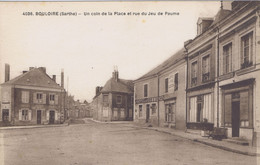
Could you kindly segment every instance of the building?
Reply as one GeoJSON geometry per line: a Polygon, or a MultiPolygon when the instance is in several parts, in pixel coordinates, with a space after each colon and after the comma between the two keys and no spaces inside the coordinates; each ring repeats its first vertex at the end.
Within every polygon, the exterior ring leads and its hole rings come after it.
{"type": "MultiPolygon", "coordinates": [[[[1,108],[0,119],[2,124],[7,125],[23,125],[46,124],[56,124],[64,122],[65,101],[65,90],[63,87],[63,78],[61,78],[61,86],[56,83],[56,74],[51,78],[46,72],[46,68],[42,67],[36,68],[30,67],[28,71],[23,71],[23,74],[9,81],[10,73],[10,69],[9,65],[6,65],[6,71],[5,73],[6,77],[5,81],[1,86],[1,101],[2,99],[1,108]]],[[[61,76],[64,76],[63,70],[61,76]]]]}
{"type": "Polygon", "coordinates": [[[260,145],[260,112],[256,101],[260,99],[259,71],[260,51],[260,2],[254,1],[233,1],[229,10],[222,5],[215,18],[200,18],[197,25],[198,35],[192,40],[187,41],[185,44],[188,54],[188,65],[187,112],[187,126],[196,127],[196,123],[202,122],[205,119],[216,127],[227,128],[227,136],[230,138],[236,138],[248,140],[253,145],[260,145]]]}
{"type": "Polygon", "coordinates": [[[105,87],[96,87],[96,95],[93,99],[92,103],[91,103],[93,110],[93,119],[101,121],[110,121],[129,120],[133,120],[133,82],[130,80],[119,79],[119,73],[116,69],[112,74],[112,78],[109,79],[104,86],[105,87]]]}
{"type": "Polygon", "coordinates": [[[220,126],[228,129],[228,137],[237,137],[249,140],[255,146],[257,141],[260,147],[260,111],[257,100],[260,100],[260,68],[259,64],[260,60],[260,2],[253,1],[243,2],[234,1],[232,4],[232,8],[229,15],[220,21],[218,27],[219,43],[218,41],[219,53],[219,71],[218,82],[219,102],[220,126]]]}
{"type": "Polygon", "coordinates": [[[185,93],[186,85],[186,61],[184,49],[181,49],[167,60],[138,79],[134,81],[135,97],[135,110],[134,121],[140,123],[146,123],[157,126],[164,126],[183,130],[186,129],[186,91],[185,93]]]}

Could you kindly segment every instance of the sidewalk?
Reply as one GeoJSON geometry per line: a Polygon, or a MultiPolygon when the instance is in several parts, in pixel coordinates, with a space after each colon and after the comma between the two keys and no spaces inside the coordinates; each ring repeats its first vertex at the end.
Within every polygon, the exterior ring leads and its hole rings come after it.
{"type": "Polygon", "coordinates": [[[260,157],[260,148],[257,149],[256,147],[248,146],[244,146],[224,141],[220,141],[211,139],[212,138],[203,137],[200,135],[192,133],[185,132],[180,130],[170,129],[172,128],[153,127],[147,127],[135,125],[133,125],[133,127],[140,128],[157,131],[160,132],[165,133],[183,138],[196,142],[200,143],[217,148],[228,151],[240,154],[252,156],[256,156],[260,157]]]}
{"type": "Polygon", "coordinates": [[[12,126],[4,127],[0,127],[0,130],[8,130],[23,129],[27,129],[40,128],[55,127],[61,127],[68,126],[68,123],[63,123],[65,124],[60,124],[46,125],[39,125],[25,126],[12,126]]]}

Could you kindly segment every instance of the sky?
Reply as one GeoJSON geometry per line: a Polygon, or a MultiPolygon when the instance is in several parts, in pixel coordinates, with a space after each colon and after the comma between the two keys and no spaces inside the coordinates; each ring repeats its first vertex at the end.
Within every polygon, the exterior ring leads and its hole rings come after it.
{"type": "Polygon", "coordinates": [[[45,67],[49,75],[57,75],[57,82],[60,83],[60,77],[61,69],[64,69],[65,79],[65,87],[69,94],[74,95],[75,99],[91,101],[95,94],[95,86],[104,86],[107,80],[111,78],[114,66],[118,66],[119,78],[135,80],[154,68],[183,47],[185,41],[192,39],[196,36],[196,23],[199,17],[214,17],[220,8],[220,1],[194,1],[190,2],[184,1],[166,1],[160,2],[155,2],[54,2],[0,2],[0,83],[4,83],[4,63],[10,64],[11,75],[11,79],[19,75],[30,67],[45,67]],[[48,16],[37,16],[35,12],[66,12],[77,13],[77,16],[58,16],[54,15],[48,16]],[[117,12],[127,14],[131,12],[131,15],[119,15],[114,13],[117,12]],[[166,15],[165,12],[170,13],[175,13],[175,15],[166,15]],[[149,12],[157,14],[148,16],[149,12]],[[164,14],[159,16],[158,11],[164,14]],[[134,15],[134,13],[140,13],[140,15],[134,15]],[[107,15],[101,15],[105,12],[107,15]],[[29,14],[33,12],[33,16],[29,14]],[[113,14],[108,15],[108,12],[113,14]]]}

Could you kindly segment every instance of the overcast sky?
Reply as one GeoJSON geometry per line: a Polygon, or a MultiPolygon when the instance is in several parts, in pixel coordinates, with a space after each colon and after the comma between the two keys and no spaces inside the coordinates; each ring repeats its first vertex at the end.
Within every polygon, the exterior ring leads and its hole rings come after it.
{"type": "Polygon", "coordinates": [[[57,74],[57,81],[60,81],[60,75],[61,69],[64,69],[65,77],[65,86],[76,99],[91,101],[95,94],[95,86],[103,86],[112,75],[114,65],[118,66],[119,74],[119,78],[135,80],[168,58],[183,47],[184,41],[196,37],[196,23],[199,17],[212,17],[216,14],[220,7],[220,1],[188,2],[167,2],[78,2],[74,3],[68,2],[60,2],[52,3],[48,2],[20,3],[14,2],[4,3],[0,3],[0,62],[1,66],[0,77],[0,82],[3,83],[4,79],[4,63],[10,64],[11,70],[11,78],[18,76],[24,70],[28,70],[29,67],[46,67],[49,75],[57,74]],[[132,15],[126,16],[84,16],[84,12],[132,12],[132,15]],[[36,16],[34,12],[75,12],[83,14],[76,16],[36,16]],[[133,12],[163,12],[164,16],[133,16],[133,12]],[[171,12],[179,13],[179,15],[166,16],[165,12],[171,12]],[[35,16],[25,16],[22,12],[33,12],[35,16]]]}

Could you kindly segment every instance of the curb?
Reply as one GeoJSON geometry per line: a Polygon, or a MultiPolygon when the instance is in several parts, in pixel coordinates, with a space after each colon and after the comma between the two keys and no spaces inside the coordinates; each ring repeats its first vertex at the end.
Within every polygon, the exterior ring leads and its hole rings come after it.
{"type": "Polygon", "coordinates": [[[191,138],[190,138],[176,134],[172,132],[169,132],[161,130],[155,128],[143,127],[134,126],[132,127],[147,129],[147,130],[151,130],[159,132],[168,134],[183,138],[188,140],[192,140],[191,141],[200,143],[206,145],[220,149],[231,152],[244,155],[251,156],[255,156],[259,157],[260,155],[259,153],[257,153],[242,151],[238,150],[223,146],[222,146],[215,144],[204,141],[194,138],[195,139],[191,138]]]}
{"type": "Polygon", "coordinates": [[[3,130],[8,130],[23,129],[27,129],[42,128],[47,128],[60,127],[64,127],[69,125],[67,124],[62,124],[58,125],[47,125],[33,126],[22,126],[8,127],[2,127],[1,126],[0,131],[3,130]]]}
{"type": "Polygon", "coordinates": [[[129,121],[124,122],[126,121],[121,122],[123,121],[115,121],[111,122],[113,121],[105,122],[91,119],[90,120],[97,123],[108,124],[131,124],[134,122],[132,121],[127,122],[129,121]]]}

